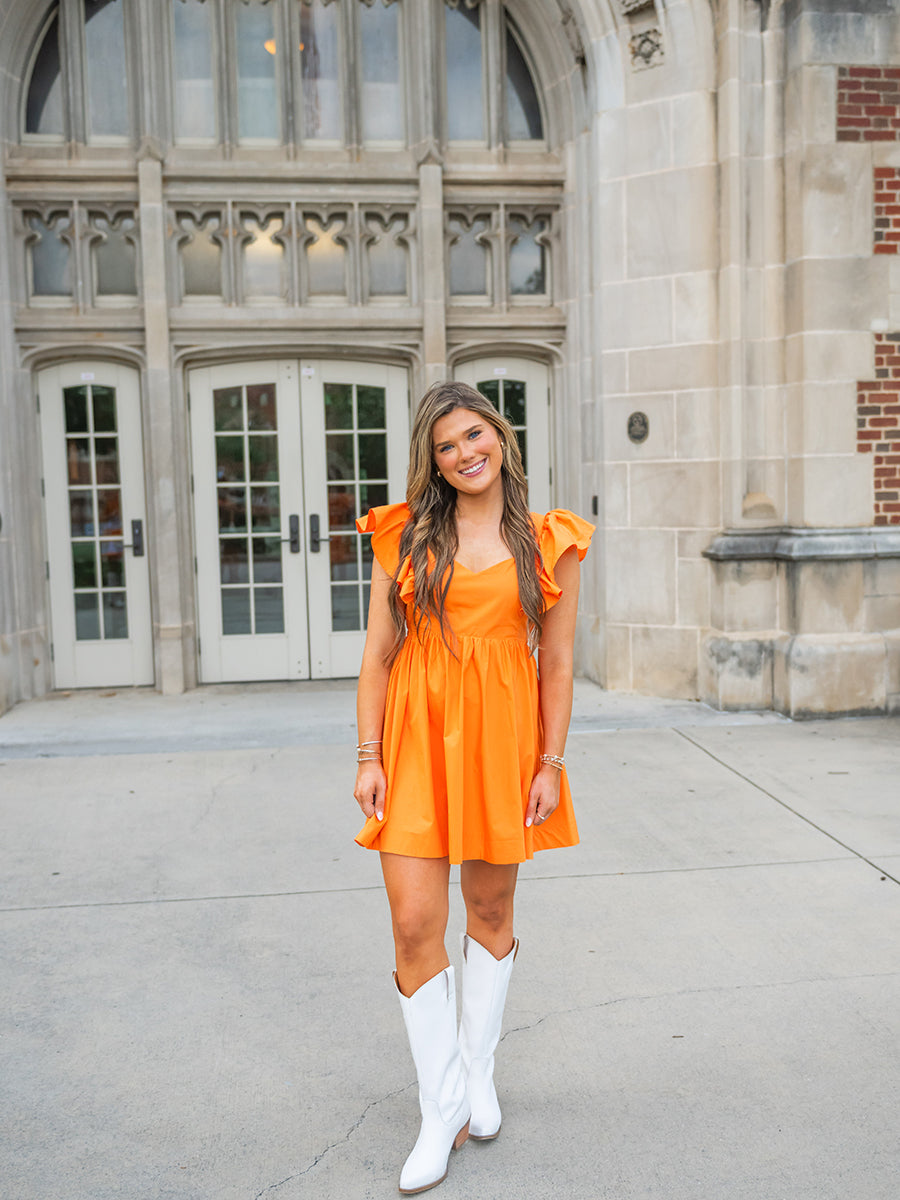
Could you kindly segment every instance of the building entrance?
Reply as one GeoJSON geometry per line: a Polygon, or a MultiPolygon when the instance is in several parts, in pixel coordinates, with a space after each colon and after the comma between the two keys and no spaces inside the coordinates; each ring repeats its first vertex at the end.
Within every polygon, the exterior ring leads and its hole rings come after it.
{"type": "Polygon", "coordinates": [[[43,370],[37,378],[42,442],[44,510],[47,538],[54,685],[58,688],[143,685],[154,683],[139,382],[135,370],[106,363],[76,362],[43,370]]]}
{"type": "Polygon", "coordinates": [[[200,674],[202,682],[342,677],[357,675],[364,642],[372,559],[370,536],[356,533],[355,518],[374,506],[404,499],[408,450],[409,404],[407,373],[403,368],[340,361],[284,359],[195,369],[189,376],[193,474],[192,478],[200,674]]]}

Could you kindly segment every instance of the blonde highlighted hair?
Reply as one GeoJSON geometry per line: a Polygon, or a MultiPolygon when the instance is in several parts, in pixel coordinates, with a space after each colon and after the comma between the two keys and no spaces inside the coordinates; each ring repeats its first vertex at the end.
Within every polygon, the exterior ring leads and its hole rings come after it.
{"type": "MultiPolygon", "coordinates": [[[[504,499],[500,533],[515,562],[521,604],[528,622],[529,647],[534,651],[540,639],[546,605],[538,582],[542,563],[534,526],[528,509],[526,479],[516,434],[507,421],[483,395],[462,382],[450,381],[433,384],[419,403],[412,428],[407,486],[407,503],[411,515],[401,535],[395,582],[408,554],[415,578],[414,608],[417,634],[423,624],[436,624],[445,643],[453,650],[445,619],[445,601],[453,574],[458,538],[456,523],[456,490],[438,474],[434,460],[433,429],[436,422],[456,409],[472,410],[495,429],[504,447],[501,472],[504,499]],[[429,550],[434,558],[433,566],[429,570],[429,550]]],[[[406,612],[396,586],[391,589],[391,613],[397,636],[389,658],[393,659],[403,641],[406,625],[406,612]]]]}

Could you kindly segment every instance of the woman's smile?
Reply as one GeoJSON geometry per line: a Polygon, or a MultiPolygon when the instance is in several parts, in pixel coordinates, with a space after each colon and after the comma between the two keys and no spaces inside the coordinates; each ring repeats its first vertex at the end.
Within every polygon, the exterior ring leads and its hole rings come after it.
{"type": "Polygon", "coordinates": [[[478,413],[468,409],[457,408],[435,422],[432,434],[433,455],[438,471],[456,491],[480,495],[495,486],[502,487],[501,472],[503,461],[503,449],[497,431],[491,423],[478,413]]]}

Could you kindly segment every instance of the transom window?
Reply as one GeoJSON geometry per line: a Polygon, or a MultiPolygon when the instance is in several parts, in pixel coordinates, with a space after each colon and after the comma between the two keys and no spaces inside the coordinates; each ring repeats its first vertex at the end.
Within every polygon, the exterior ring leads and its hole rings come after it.
{"type": "MultiPolygon", "coordinates": [[[[156,37],[166,48],[168,131],[152,130],[178,145],[214,148],[218,146],[394,149],[406,147],[415,137],[411,98],[416,72],[430,72],[414,24],[426,6],[435,3],[438,36],[442,39],[443,99],[440,139],[449,144],[492,147],[543,142],[545,135],[540,99],[524,43],[499,0],[162,0],[151,8],[157,22],[156,37]],[[502,94],[499,109],[489,98],[502,94]]],[[[154,60],[140,43],[132,6],[124,0],[63,0],[67,22],[59,20],[59,4],[51,8],[34,53],[22,110],[22,134],[26,140],[112,144],[131,143],[154,123],[141,110],[140,69],[154,60]],[[61,37],[74,19],[76,37],[61,37]],[[62,100],[66,94],[77,100],[70,111],[62,100]]]]}

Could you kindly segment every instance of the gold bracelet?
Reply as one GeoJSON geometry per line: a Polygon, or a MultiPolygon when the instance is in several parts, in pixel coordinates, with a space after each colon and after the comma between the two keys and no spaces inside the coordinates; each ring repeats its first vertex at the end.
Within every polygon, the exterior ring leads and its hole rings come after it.
{"type": "Polygon", "coordinates": [[[564,767],[565,763],[564,757],[550,754],[541,754],[540,759],[541,763],[547,765],[551,766],[561,771],[564,767]]]}

